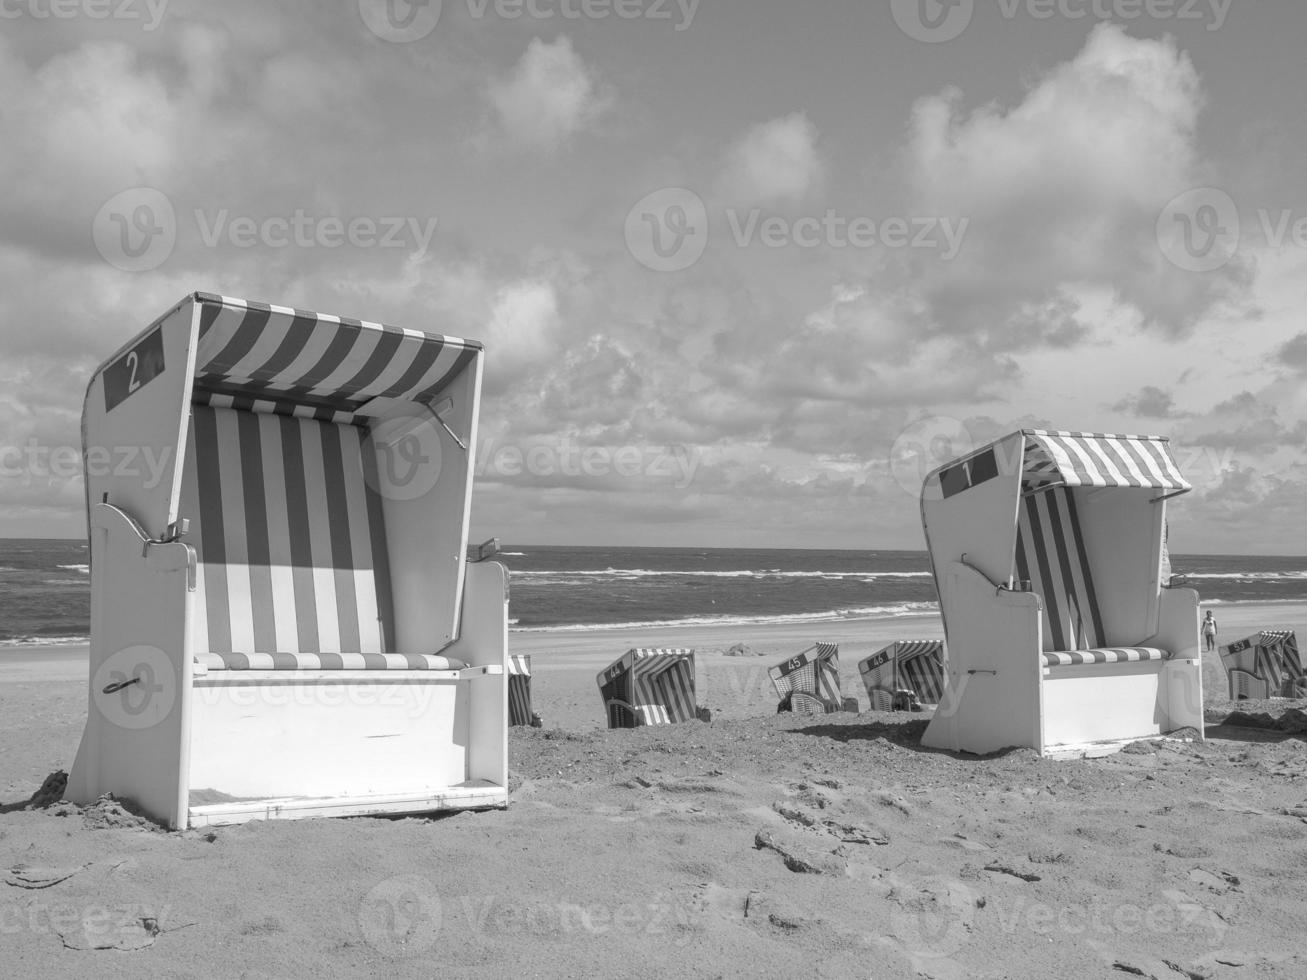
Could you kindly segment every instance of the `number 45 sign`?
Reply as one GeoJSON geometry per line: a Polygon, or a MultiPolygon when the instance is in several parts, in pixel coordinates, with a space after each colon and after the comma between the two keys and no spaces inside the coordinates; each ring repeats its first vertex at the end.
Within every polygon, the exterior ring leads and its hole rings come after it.
{"type": "Polygon", "coordinates": [[[164,372],[164,355],[162,327],[151,332],[111,364],[104,372],[104,384],[106,412],[111,411],[145,384],[164,372]]]}

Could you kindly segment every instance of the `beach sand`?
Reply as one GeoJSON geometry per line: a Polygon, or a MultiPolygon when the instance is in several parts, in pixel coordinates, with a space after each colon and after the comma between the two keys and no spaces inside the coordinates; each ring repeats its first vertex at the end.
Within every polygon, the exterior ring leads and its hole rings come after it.
{"type": "MultiPolygon", "coordinates": [[[[922,716],[871,713],[855,662],[894,639],[941,637],[937,616],[778,626],[513,633],[511,651],[533,655],[533,699],[546,728],[512,730],[510,810],[434,818],[262,822],[204,832],[166,833],[115,805],[27,807],[47,774],[70,767],[86,712],[86,650],[65,648],[0,651],[0,977],[650,976],[1011,977],[1300,977],[1307,972],[1307,736],[1213,723],[1205,743],[1144,743],[1105,759],[1052,763],[1023,750],[977,759],[921,749],[922,716]],[[713,710],[713,722],[607,732],[593,676],[630,646],[696,647],[699,702],[713,710]],[[865,711],[813,719],[778,714],[766,668],[820,639],[840,643],[843,688],[865,711]],[[763,656],[731,658],[721,651],[742,642],[763,656]]],[[[1307,635],[1307,604],[1215,606],[1225,640],[1279,625],[1307,635]]],[[[1204,676],[1210,720],[1230,712],[1220,663],[1208,656],[1204,676]]]]}

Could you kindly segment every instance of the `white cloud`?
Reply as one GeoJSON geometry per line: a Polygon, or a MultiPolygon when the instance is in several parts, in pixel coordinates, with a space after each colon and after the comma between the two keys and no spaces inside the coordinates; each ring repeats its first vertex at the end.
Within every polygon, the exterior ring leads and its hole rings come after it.
{"type": "Polygon", "coordinates": [[[729,151],[720,183],[723,195],[735,206],[795,204],[806,198],[824,179],[825,167],[817,145],[818,135],[816,128],[803,113],[795,113],[754,126],[739,138],[729,151]]]}
{"type": "Polygon", "coordinates": [[[589,126],[611,105],[612,96],[575,51],[569,38],[564,35],[551,44],[533,38],[519,61],[506,77],[491,82],[488,97],[501,127],[510,139],[531,148],[552,151],[589,126]]]}
{"type": "Polygon", "coordinates": [[[483,320],[472,328],[470,335],[484,343],[487,351],[486,385],[488,395],[502,392],[513,382],[533,372],[539,372],[551,361],[561,356],[558,340],[560,321],[558,297],[553,285],[545,279],[534,278],[514,281],[493,288],[493,293],[476,302],[478,306],[484,302],[488,308],[483,320]]]}
{"type": "MultiPolygon", "coordinates": [[[[1247,271],[1237,261],[1214,275],[1195,275],[1168,264],[1155,238],[1156,219],[1170,198],[1214,178],[1196,148],[1196,127],[1204,99],[1197,71],[1172,40],[1136,40],[1114,25],[1096,27],[1079,55],[1036,80],[1019,104],[1007,110],[991,103],[964,115],[961,92],[953,88],[915,103],[906,165],[919,211],[971,218],[966,246],[956,262],[935,270],[928,291],[941,328],[972,334],[994,346],[1028,345],[1029,329],[1014,329],[1014,316],[1023,306],[1065,305],[1078,288],[1107,284],[1148,323],[1179,332],[1247,284],[1247,271]]],[[[1062,315],[1053,343],[1075,338],[1062,315]]]]}

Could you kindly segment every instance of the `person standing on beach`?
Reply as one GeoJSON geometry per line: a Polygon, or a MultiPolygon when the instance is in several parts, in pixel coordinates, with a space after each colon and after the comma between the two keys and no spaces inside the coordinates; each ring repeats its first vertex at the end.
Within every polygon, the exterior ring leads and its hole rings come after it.
{"type": "Polygon", "coordinates": [[[1206,651],[1212,651],[1216,649],[1216,638],[1218,630],[1217,624],[1213,616],[1213,612],[1209,608],[1202,623],[1202,632],[1206,651]]]}

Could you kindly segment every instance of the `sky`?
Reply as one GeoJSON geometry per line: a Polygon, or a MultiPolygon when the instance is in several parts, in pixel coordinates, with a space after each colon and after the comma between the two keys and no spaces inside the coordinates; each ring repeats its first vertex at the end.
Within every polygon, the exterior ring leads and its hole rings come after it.
{"type": "Polygon", "coordinates": [[[187,293],[200,290],[477,339],[488,349],[471,535],[516,543],[838,548],[923,548],[918,499],[922,476],[951,457],[1021,427],[1167,435],[1194,491],[1169,505],[1173,552],[1307,554],[1307,192],[1304,188],[1307,4],[1292,0],[826,0],[819,4],[746,0],[343,0],[335,3],[171,0],[0,0],[0,536],[83,536],[86,522],[77,458],[83,390],[97,365],[187,293]]]}

